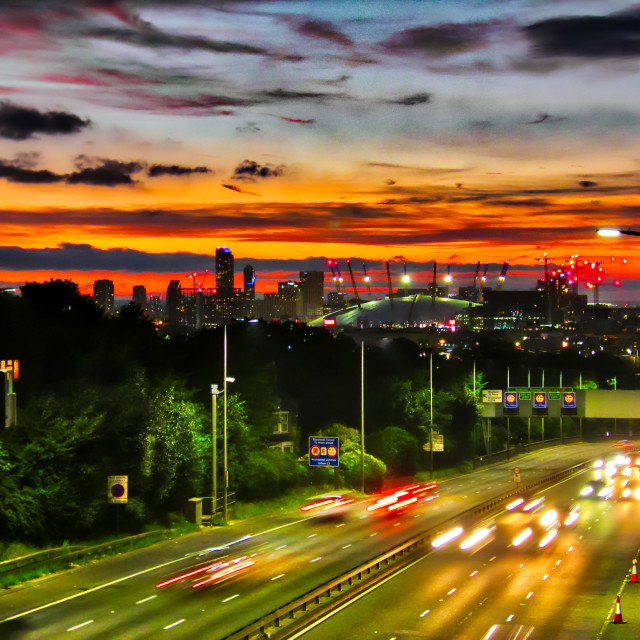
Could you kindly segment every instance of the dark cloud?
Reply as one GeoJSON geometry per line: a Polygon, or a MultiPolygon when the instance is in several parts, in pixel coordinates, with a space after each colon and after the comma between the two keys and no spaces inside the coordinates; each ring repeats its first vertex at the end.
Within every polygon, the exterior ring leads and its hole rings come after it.
{"type": "Polygon", "coordinates": [[[431,101],[431,95],[427,93],[417,93],[412,95],[401,98],[397,100],[391,101],[392,103],[407,106],[412,106],[420,104],[424,104],[431,101]]]}
{"type": "Polygon", "coordinates": [[[92,31],[89,35],[95,38],[109,39],[128,44],[153,48],[174,48],[188,50],[201,50],[216,53],[229,53],[259,55],[267,55],[267,51],[261,48],[250,45],[235,42],[211,40],[196,36],[185,36],[168,33],[152,29],[140,31],[116,28],[105,28],[92,31]]]}
{"type": "Polygon", "coordinates": [[[489,23],[473,23],[463,24],[453,23],[427,27],[416,27],[399,32],[381,44],[387,51],[406,51],[423,52],[435,57],[462,53],[473,50],[485,45],[487,41],[489,23]]]}
{"type": "Polygon", "coordinates": [[[331,41],[342,46],[351,46],[353,43],[351,39],[341,32],[331,23],[327,21],[315,20],[306,20],[295,25],[295,30],[302,35],[314,38],[318,38],[331,41]]]}
{"type": "Polygon", "coordinates": [[[636,10],[617,13],[606,16],[583,16],[547,19],[524,27],[524,32],[531,41],[535,53],[546,56],[567,56],[593,58],[630,57],[640,56],[640,11],[636,10]]]}
{"type": "Polygon", "coordinates": [[[90,272],[91,271],[106,271],[136,273],[162,273],[195,271],[212,260],[211,256],[184,253],[162,254],[154,254],[128,249],[119,249],[101,250],[85,244],[76,244],[64,243],[55,248],[35,249],[25,249],[17,247],[0,247],[0,269],[10,269],[16,271],[41,270],[90,272]]]}
{"type": "Polygon", "coordinates": [[[3,178],[11,182],[27,184],[49,184],[59,182],[65,179],[63,175],[56,174],[47,170],[36,170],[28,168],[24,168],[6,162],[0,159],[0,178],[3,178]]]}
{"type": "Polygon", "coordinates": [[[342,94],[333,93],[315,92],[290,91],[279,88],[274,90],[262,92],[262,95],[271,100],[285,101],[308,100],[323,100],[325,99],[343,97],[342,94]]]}
{"type": "Polygon", "coordinates": [[[251,195],[258,196],[259,194],[245,190],[235,185],[223,183],[222,186],[227,189],[238,193],[247,194],[251,195]]]}
{"type": "Polygon", "coordinates": [[[140,162],[122,162],[117,160],[101,159],[93,159],[83,155],[76,158],[76,166],[78,170],[67,175],[65,180],[70,184],[84,184],[100,186],[108,186],[129,185],[134,183],[131,175],[140,171],[144,168],[140,162]]]}
{"type": "Polygon", "coordinates": [[[268,164],[266,165],[259,165],[257,162],[249,160],[243,160],[234,170],[233,179],[254,178],[264,178],[277,177],[283,174],[285,170],[284,164],[276,166],[268,164]]]}
{"type": "Polygon", "coordinates": [[[84,120],[73,114],[61,111],[55,111],[41,112],[32,108],[22,107],[7,101],[1,101],[0,106],[0,137],[15,140],[26,140],[35,134],[58,135],[68,135],[77,133],[90,124],[90,120],[84,120]]]}
{"type": "Polygon", "coordinates": [[[148,177],[156,177],[166,175],[178,176],[189,175],[195,173],[208,173],[211,171],[207,167],[201,166],[193,167],[193,168],[176,165],[167,165],[153,164],[148,170],[148,177]]]}
{"type": "Polygon", "coordinates": [[[579,182],[579,185],[584,188],[588,188],[597,186],[597,183],[589,180],[583,180],[579,182]]]}

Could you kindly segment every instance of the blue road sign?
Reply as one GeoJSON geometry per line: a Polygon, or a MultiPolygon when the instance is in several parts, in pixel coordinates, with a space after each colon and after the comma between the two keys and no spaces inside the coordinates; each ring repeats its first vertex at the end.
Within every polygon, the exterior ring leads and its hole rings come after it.
{"type": "Polygon", "coordinates": [[[518,401],[517,392],[507,392],[504,396],[504,407],[507,408],[514,408],[514,409],[518,407],[518,401]]]}
{"type": "Polygon", "coordinates": [[[339,438],[335,437],[309,437],[309,466],[339,467],[339,438]]]}
{"type": "Polygon", "coordinates": [[[563,408],[568,409],[576,409],[576,396],[575,392],[566,392],[562,394],[563,404],[563,408]]]}
{"type": "Polygon", "coordinates": [[[533,408],[547,408],[547,392],[535,392],[533,399],[533,408]]]}

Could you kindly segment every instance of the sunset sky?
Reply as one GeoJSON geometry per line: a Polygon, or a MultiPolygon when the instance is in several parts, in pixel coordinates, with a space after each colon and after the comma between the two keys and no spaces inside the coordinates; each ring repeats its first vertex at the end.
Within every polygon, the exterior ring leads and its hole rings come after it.
{"type": "Polygon", "coordinates": [[[256,267],[258,293],[275,290],[275,281],[295,277],[302,269],[323,268],[327,257],[340,260],[344,274],[348,257],[360,275],[363,260],[381,288],[386,260],[399,278],[405,261],[416,287],[430,279],[434,259],[441,277],[450,263],[456,286],[470,286],[477,262],[490,263],[488,286],[495,286],[503,260],[511,261],[506,288],[530,288],[542,274],[541,259],[547,252],[550,266],[566,263],[573,253],[607,268],[599,300],[640,305],[640,238],[603,239],[594,234],[597,226],[640,227],[640,5],[620,0],[345,0],[327,1],[3,0],[0,4],[0,222],[0,287],[53,278],[71,278],[88,294],[95,279],[111,278],[119,296],[130,296],[132,285],[145,284],[149,294],[164,291],[171,278],[190,286],[187,272],[213,270],[216,245],[231,247],[239,277],[245,263],[256,267]]]}

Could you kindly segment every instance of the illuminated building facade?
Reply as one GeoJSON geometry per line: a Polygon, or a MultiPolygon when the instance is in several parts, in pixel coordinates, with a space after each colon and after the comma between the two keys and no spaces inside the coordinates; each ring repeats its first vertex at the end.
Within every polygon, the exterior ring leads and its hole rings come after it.
{"type": "Polygon", "coordinates": [[[93,287],[93,297],[95,304],[103,310],[105,314],[111,315],[115,312],[114,295],[114,285],[113,281],[104,279],[105,280],[95,280],[93,287]]]}

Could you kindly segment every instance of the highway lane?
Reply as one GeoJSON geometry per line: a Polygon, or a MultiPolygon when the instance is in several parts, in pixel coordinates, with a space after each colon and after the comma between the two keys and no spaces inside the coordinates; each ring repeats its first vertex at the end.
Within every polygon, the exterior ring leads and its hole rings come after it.
{"type": "MultiPolygon", "coordinates": [[[[374,638],[404,640],[423,638],[448,640],[462,638],[470,640],[516,638],[575,640],[640,637],[640,618],[623,626],[609,625],[611,607],[638,551],[640,514],[640,501],[615,498],[608,500],[580,499],[581,517],[573,528],[561,531],[555,543],[544,549],[531,546],[521,550],[511,549],[498,537],[490,544],[472,555],[464,554],[455,543],[436,551],[299,637],[311,640],[333,637],[348,637],[354,640],[374,638]]],[[[577,497],[591,471],[543,491],[547,504],[565,504],[577,497]]]]}
{"type": "MultiPolygon", "coordinates": [[[[323,582],[447,518],[452,514],[512,487],[511,462],[442,483],[439,488],[440,498],[422,508],[400,514],[393,520],[367,515],[363,505],[357,505],[350,517],[322,522],[317,518],[300,518],[300,512],[283,514],[267,519],[267,529],[256,530],[256,522],[265,523],[264,519],[159,545],[155,548],[112,559],[40,582],[38,588],[21,590],[0,598],[4,618],[19,617],[0,624],[0,636],[5,637],[148,638],[168,632],[183,637],[206,632],[209,637],[221,637],[323,582]],[[208,556],[253,555],[256,565],[245,573],[220,584],[195,590],[188,585],[174,585],[156,591],[154,585],[169,575],[194,563],[193,554],[208,547],[223,547],[247,535],[253,536],[226,549],[211,551],[208,556]]],[[[543,474],[611,449],[606,445],[575,445],[530,455],[518,461],[524,477],[543,474]]]]}

